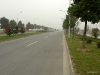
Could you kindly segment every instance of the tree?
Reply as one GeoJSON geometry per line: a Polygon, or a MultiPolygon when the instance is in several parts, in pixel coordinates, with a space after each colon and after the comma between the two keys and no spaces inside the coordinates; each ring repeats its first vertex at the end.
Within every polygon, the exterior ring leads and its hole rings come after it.
{"type": "Polygon", "coordinates": [[[9,25],[9,19],[8,19],[4,17],[3,16],[0,20],[1,26],[1,28],[5,28],[8,23],[9,25]]]}
{"type": "Polygon", "coordinates": [[[19,28],[24,28],[24,25],[21,20],[20,22],[19,20],[18,25],[19,28]]]}
{"type": "Polygon", "coordinates": [[[63,29],[66,29],[66,32],[69,27],[70,26],[73,30],[72,29],[73,35],[72,39],[73,37],[74,39],[74,28],[75,30],[74,26],[75,28],[75,24],[77,20],[78,19],[74,16],[70,15],[70,25],[69,22],[69,15],[66,15],[66,18],[63,23],[63,29]]]}
{"type": "Polygon", "coordinates": [[[97,23],[100,21],[100,0],[95,0],[97,1],[93,0],[72,0],[74,1],[74,5],[73,3],[72,6],[68,8],[68,10],[69,14],[70,14],[77,17],[78,19],[79,17],[82,22],[85,22],[84,30],[83,37],[82,48],[85,48],[85,41],[84,43],[85,40],[87,27],[87,23],[88,21],[94,23],[92,24],[97,23]]]}
{"type": "Polygon", "coordinates": [[[69,27],[69,15],[66,15],[66,18],[63,22],[63,29],[68,29],[69,27]]]}
{"type": "Polygon", "coordinates": [[[97,28],[93,28],[92,30],[92,34],[95,38],[96,40],[99,35],[99,29],[97,28]]]}
{"type": "Polygon", "coordinates": [[[23,28],[21,28],[20,33],[25,33],[25,29],[23,28]]]}
{"type": "Polygon", "coordinates": [[[29,21],[26,25],[27,28],[31,29],[31,23],[29,21]]]}
{"type": "Polygon", "coordinates": [[[8,23],[5,27],[5,32],[7,35],[11,35],[12,33],[11,27],[8,23]]]}
{"type": "Polygon", "coordinates": [[[15,20],[10,20],[11,29],[12,28],[13,28],[17,26],[17,24],[15,20]]]}
{"type": "Polygon", "coordinates": [[[34,29],[34,25],[32,23],[30,27],[32,29],[34,29]]]}
{"type": "Polygon", "coordinates": [[[12,29],[12,33],[16,35],[19,31],[18,28],[18,26],[16,26],[12,29]]]}
{"type": "Polygon", "coordinates": [[[48,27],[46,27],[43,29],[47,32],[48,31],[48,27]]]}

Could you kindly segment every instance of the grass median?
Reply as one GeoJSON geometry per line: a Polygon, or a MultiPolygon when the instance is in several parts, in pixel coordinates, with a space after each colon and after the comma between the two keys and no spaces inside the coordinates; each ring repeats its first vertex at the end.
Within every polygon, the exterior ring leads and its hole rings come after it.
{"type": "Polygon", "coordinates": [[[7,36],[9,35],[1,36],[0,37],[0,42],[9,40],[16,39],[24,37],[29,37],[27,36],[35,35],[43,33],[46,33],[44,32],[30,32],[32,33],[27,33],[14,35],[7,36]]]}
{"type": "Polygon", "coordinates": [[[71,55],[71,60],[72,58],[74,68],[76,75],[100,75],[100,48],[97,48],[96,41],[100,41],[100,40],[96,40],[91,37],[88,37],[86,38],[90,38],[94,41],[90,44],[85,44],[87,49],[89,50],[79,50],[77,49],[82,47],[82,42],[80,38],[82,38],[82,36],[80,35],[75,36],[75,38],[73,39],[69,38],[71,39],[67,38],[67,36],[65,33],[66,37],[66,40],[68,44],[70,53],[71,55]]]}

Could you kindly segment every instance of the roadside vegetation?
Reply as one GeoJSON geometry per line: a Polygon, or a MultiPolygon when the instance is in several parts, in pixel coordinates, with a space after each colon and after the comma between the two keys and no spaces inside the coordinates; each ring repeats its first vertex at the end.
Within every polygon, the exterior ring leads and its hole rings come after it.
{"type": "Polygon", "coordinates": [[[82,42],[82,35],[77,35],[73,38],[75,39],[69,38],[68,38],[67,34],[65,34],[67,43],[68,43],[69,50],[71,55],[71,59],[72,59],[75,72],[76,75],[100,75],[100,48],[98,48],[97,43],[98,42],[100,42],[100,40],[99,39],[95,39],[92,37],[87,37],[86,35],[86,39],[91,39],[92,41],[93,42],[89,43],[86,42],[87,40],[85,42],[86,46],[84,47],[87,47],[83,49],[81,44],[82,42]]]}
{"type": "Polygon", "coordinates": [[[4,33],[8,35],[10,35],[15,34],[15,35],[19,33],[26,33],[24,32],[32,30],[35,29],[33,30],[44,31],[49,31],[56,30],[54,28],[48,27],[41,25],[33,24],[29,22],[25,25],[21,20],[17,22],[13,19],[14,20],[9,20],[9,19],[5,17],[1,17],[0,20],[0,29],[3,29],[4,33]]]}
{"type": "Polygon", "coordinates": [[[35,35],[43,33],[46,33],[44,32],[32,32],[30,33],[21,34],[13,35],[7,36],[9,35],[4,36],[0,36],[0,42],[9,40],[16,39],[24,37],[29,37],[27,36],[35,35]]]}

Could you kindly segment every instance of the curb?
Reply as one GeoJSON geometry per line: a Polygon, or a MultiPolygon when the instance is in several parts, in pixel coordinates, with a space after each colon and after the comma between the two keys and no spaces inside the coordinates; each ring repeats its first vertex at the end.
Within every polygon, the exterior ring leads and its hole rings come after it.
{"type": "Polygon", "coordinates": [[[70,71],[70,75],[75,75],[74,69],[72,63],[69,51],[68,45],[65,38],[65,35],[63,33],[65,43],[66,47],[65,45],[67,53],[68,54],[69,64],[70,71]]]}

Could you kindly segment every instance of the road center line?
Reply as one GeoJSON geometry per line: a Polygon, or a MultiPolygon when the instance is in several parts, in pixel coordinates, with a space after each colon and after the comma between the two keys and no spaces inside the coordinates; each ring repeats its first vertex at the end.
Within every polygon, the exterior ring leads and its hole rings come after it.
{"type": "Polygon", "coordinates": [[[37,41],[34,42],[27,45],[28,46],[29,46],[33,44],[37,43],[37,41]]]}
{"type": "Polygon", "coordinates": [[[33,44],[38,42],[36,41],[34,42],[33,43],[33,44]]]}

